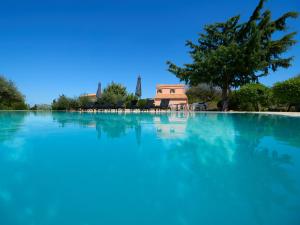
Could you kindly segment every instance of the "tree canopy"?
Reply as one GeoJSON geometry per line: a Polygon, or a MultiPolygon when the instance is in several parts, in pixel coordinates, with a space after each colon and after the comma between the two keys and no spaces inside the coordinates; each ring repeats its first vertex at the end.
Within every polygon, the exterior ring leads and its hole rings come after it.
{"type": "Polygon", "coordinates": [[[97,100],[97,103],[101,105],[106,104],[106,105],[115,106],[119,103],[123,102],[124,103],[128,95],[126,88],[122,85],[117,83],[111,82],[113,83],[109,84],[106,88],[105,87],[101,96],[102,97],[97,100]]]}
{"type": "Polygon", "coordinates": [[[104,87],[103,94],[112,95],[116,95],[125,97],[127,94],[126,87],[125,87],[121,84],[115,83],[114,82],[110,83],[105,89],[104,87]]]}
{"type": "Polygon", "coordinates": [[[300,75],[282,82],[278,82],[274,84],[273,91],[274,96],[278,103],[285,104],[288,106],[288,111],[290,110],[291,106],[295,106],[300,108],[300,75]]]}
{"type": "Polygon", "coordinates": [[[247,111],[264,111],[268,110],[270,105],[272,101],[271,96],[271,92],[270,88],[266,87],[265,85],[254,83],[243,85],[240,89],[235,91],[231,93],[230,98],[230,109],[236,110],[247,111]]]}
{"type": "Polygon", "coordinates": [[[294,38],[296,32],[288,33],[279,38],[275,38],[274,34],[279,31],[287,31],[287,19],[297,17],[298,13],[294,12],[288,12],[273,21],[271,18],[271,10],[266,10],[262,12],[264,4],[266,0],[260,0],[257,6],[247,22],[241,22],[239,14],[224,22],[204,26],[204,31],[199,37],[196,43],[189,41],[185,44],[191,49],[189,53],[193,62],[180,67],[171,62],[167,62],[170,72],[174,73],[180,80],[192,85],[197,85],[200,83],[210,83],[222,89],[223,110],[227,110],[228,106],[228,96],[231,89],[236,88],[248,83],[258,82],[259,77],[268,75],[270,71],[275,71],[280,67],[287,68],[291,65],[292,57],[286,57],[282,55],[296,42],[294,38]]]}
{"type": "Polygon", "coordinates": [[[126,101],[129,101],[135,98],[137,98],[132,94],[128,94],[125,87],[123,85],[112,82],[112,83],[107,86],[103,91],[100,96],[96,101],[92,99],[86,95],[82,95],[78,97],[71,98],[64,95],[61,95],[56,99],[52,102],[52,109],[55,110],[68,110],[89,109],[104,106],[113,108],[115,106],[119,104],[126,104],[126,101]]]}
{"type": "Polygon", "coordinates": [[[72,99],[67,97],[64,95],[60,95],[58,99],[54,100],[53,99],[52,105],[52,109],[55,110],[67,110],[71,109],[71,105],[72,99]]]}
{"type": "Polygon", "coordinates": [[[188,88],[186,93],[189,101],[189,103],[201,102],[216,101],[220,100],[221,94],[221,93],[220,89],[213,86],[209,84],[203,83],[201,83],[196,86],[192,86],[188,88]]]}
{"type": "Polygon", "coordinates": [[[0,77],[0,110],[23,110],[28,108],[28,106],[26,105],[24,96],[20,92],[12,81],[6,79],[5,77],[1,76],[0,77]]]}

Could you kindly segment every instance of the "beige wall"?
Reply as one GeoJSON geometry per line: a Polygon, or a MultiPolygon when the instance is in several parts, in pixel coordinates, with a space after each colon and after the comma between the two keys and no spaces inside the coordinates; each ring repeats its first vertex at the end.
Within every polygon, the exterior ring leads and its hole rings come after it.
{"type": "Polygon", "coordinates": [[[169,105],[186,104],[188,103],[187,98],[187,97],[185,94],[186,90],[184,85],[157,85],[156,90],[156,95],[154,99],[155,101],[155,105],[158,106],[160,105],[161,99],[170,99],[170,101],[169,105]]]}
{"type": "MultiPolygon", "coordinates": [[[[188,103],[187,100],[183,99],[170,99],[169,105],[183,104],[187,104],[188,103]]],[[[161,99],[155,99],[155,105],[158,106],[160,105],[161,99]]]]}
{"type": "Polygon", "coordinates": [[[171,93],[171,89],[172,90],[176,92],[174,93],[173,94],[185,94],[185,88],[183,87],[178,87],[174,86],[176,87],[169,86],[171,87],[158,86],[156,89],[156,93],[167,94],[171,94],[173,93],[171,93]],[[160,90],[161,92],[158,91],[160,90]]]}

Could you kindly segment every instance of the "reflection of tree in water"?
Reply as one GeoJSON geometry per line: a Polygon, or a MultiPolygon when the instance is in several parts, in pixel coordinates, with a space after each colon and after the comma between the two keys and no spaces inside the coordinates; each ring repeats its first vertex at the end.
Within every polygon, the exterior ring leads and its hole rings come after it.
{"type": "Polygon", "coordinates": [[[11,215],[10,208],[9,206],[12,204],[12,191],[10,187],[12,183],[16,182],[15,177],[16,174],[21,174],[21,173],[12,161],[16,158],[6,157],[16,152],[6,151],[5,145],[2,146],[3,142],[8,141],[14,140],[17,132],[22,128],[25,118],[28,113],[24,112],[0,112],[0,172],[1,170],[0,177],[0,224],[16,224],[14,220],[14,215],[11,215]]]}
{"type": "MultiPolygon", "coordinates": [[[[171,149],[172,158],[177,158],[187,176],[182,176],[181,185],[185,184],[188,189],[192,179],[194,183],[201,183],[199,191],[204,194],[199,196],[199,206],[202,202],[209,203],[202,207],[206,215],[212,214],[221,215],[213,219],[206,224],[216,224],[221,222],[222,215],[226,216],[231,214],[233,210],[241,210],[241,213],[245,213],[241,209],[246,207],[248,211],[245,217],[250,216],[255,224],[268,224],[274,205],[282,208],[287,211],[290,210],[291,205],[287,202],[290,195],[296,194],[296,190],[295,183],[288,174],[286,166],[291,166],[291,156],[287,154],[281,154],[271,146],[260,146],[261,140],[267,136],[271,136],[276,139],[291,145],[299,144],[299,131],[293,130],[293,134],[297,136],[292,138],[283,132],[291,127],[291,121],[299,124],[299,120],[295,121],[291,118],[251,115],[247,116],[243,115],[234,115],[210,114],[192,118],[188,121],[187,134],[187,138],[176,143],[171,149]]],[[[296,210],[298,206],[292,206],[296,210]]],[[[187,220],[191,219],[186,215],[187,220]]]]}
{"type": "Polygon", "coordinates": [[[0,112],[0,142],[2,142],[8,140],[21,128],[24,121],[24,119],[27,114],[26,112],[0,112]]]}
{"type": "Polygon", "coordinates": [[[238,131],[243,133],[243,138],[246,140],[250,140],[249,145],[252,141],[255,147],[263,137],[269,136],[277,140],[292,146],[296,147],[300,147],[300,122],[299,118],[294,117],[278,116],[264,115],[252,114],[248,114],[247,117],[237,114],[234,121],[238,131]]]}
{"type": "Polygon", "coordinates": [[[53,113],[53,118],[64,127],[68,124],[77,124],[86,127],[95,127],[97,131],[99,139],[104,132],[109,138],[118,138],[126,135],[128,131],[133,130],[135,131],[137,141],[139,144],[141,140],[142,127],[141,123],[144,122],[146,123],[150,121],[152,122],[152,116],[149,114],[126,114],[104,113],[71,113],[73,114],[67,113],[53,113]]]}
{"type": "MultiPolygon", "coordinates": [[[[235,219],[252,215],[253,220],[246,224],[273,224],[267,221],[274,205],[286,208],[288,195],[295,192],[295,187],[284,166],[291,164],[291,156],[281,154],[270,147],[260,146],[261,141],[266,135],[293,146],[297,146],[297,130],[291,128],[296,137],[291,138],[280,130],[286,131],[290,122],[284,117],[247,116],[235,115],[205,114],[200,116],[189,117],[185,131],[186,139],[167,139],[171,142],[170,161],[176,159],[176,164],[181,165],[179,175],[169,163],[172,172],[176,177],[176,182],[167,182],[163,184],[170,184],[170,193],[176,188],[179,198],[183,196],[177,207],[174,203],[174,216],[178,214],[176,209],[181,213],[183,224],[238,224],[245,224],[241,221],[236,222],[235,219]],[[247,213],[240,211],[246,207],[247,213]],[[187,201],[190,205],[184,205],[187,201]],[[190,201],[185,200],[190,197],[190,201]],[[229,217],[231,221],[225,219],[229,217]],[[198,219],[203,219],[202,223],[198,219]]],[[[44,174],[45,169],[40,171],[34,170],[31,175],[42,178],[32,183],[31,178],[22,173],[24,168],[31,169],[30,162],[22,162],[17,172],[15,166],[0,158],[0,170],[5,171],[4,179],[0,179],[0,219],[8,224],[24,224],[24,219],[39,224],[51,223],[62,215],[56,215],[63,203],[58,201],[60,196],[74,187],[68,186],[61,192],[61,187],[51,189],[51,182],[56,181],[55,173],[51,176],[44,174]],[[14,191],[10,197],[9,190],[14,191]],[[48,196],[42,196],[47,192],[48,196]],[[16,216],[11,214],[18,212],[16,216]],[[31,221],[33,217],[35,221],[31,221]]],[[[70,124],[77,124],[81,126],[97,128],[98,134],[104,133],[109,137],[120,137],[130,131],[134,130],[138,140],[141,135],[142,127],[147,123],[153,125],[153,115],[147,114],[85,114],[53,113],[53,118],[63,126],[70,124]]],[[[170,115],[154,115],[160,118],[160,122],[164,124],[170,124],[170,115]]],[[[81,214],[87,216],[92,214],[92,206],[84,205],[81,214]]],[[[96,193],[93,189],[99,186],[87,185],[85,195],[77,197],[85,199],[89,192],[96,193]]],[[[66,218],[80,220],[81,216],[64,215],[66,218]]],[[[70,177],[70,185],[76,183],[76,178],[70,177]]],[[[68,199],[76,205],[76,199],[68,199]]],[[[90,203],[90,200],[77,200],[90,203]]],[[[163,204],[164,198],[159,199],[163,204]]],[[[298,121],[292,121],[295,125],[298,121]]],[[[88,166],[88,163],[82,165],[88,166]]]]}

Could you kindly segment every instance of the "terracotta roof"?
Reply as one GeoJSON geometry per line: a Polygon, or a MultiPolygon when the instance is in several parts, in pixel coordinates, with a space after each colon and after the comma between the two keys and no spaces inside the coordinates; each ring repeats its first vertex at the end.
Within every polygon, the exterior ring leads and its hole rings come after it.
{"type": "Polygon", "coordinates": [[[155,99],[187,99],[187,96],[184,94],[164,94],[158,93],[160,94],[156,94],[155,99]]]}
{"type": "Polygon", "coordinates": [[[86,94],[83,96],[92,97],[96,97],[96,94],[86,94]]]}
{"type": "Polygon", "coordinates": [[[157,83],[156,88],[185,88],[185,85],[183,84],[158,84],[157,83]]]}

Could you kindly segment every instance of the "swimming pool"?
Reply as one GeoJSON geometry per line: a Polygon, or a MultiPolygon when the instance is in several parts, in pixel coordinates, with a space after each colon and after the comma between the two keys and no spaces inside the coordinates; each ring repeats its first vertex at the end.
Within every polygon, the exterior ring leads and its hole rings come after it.
{"type": "Polygon", "coordinates": [[[0,112],[0,225],[100,225],[194,225],[202,224],[251,225],[256,224],[265,225],[300,225],[300,118],[252,114],[192,113],[139,114],[87,113],[58,113],[0,112]]]}

